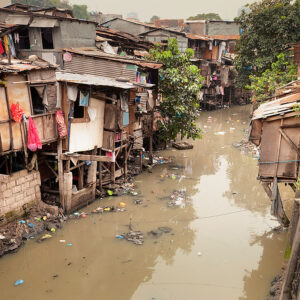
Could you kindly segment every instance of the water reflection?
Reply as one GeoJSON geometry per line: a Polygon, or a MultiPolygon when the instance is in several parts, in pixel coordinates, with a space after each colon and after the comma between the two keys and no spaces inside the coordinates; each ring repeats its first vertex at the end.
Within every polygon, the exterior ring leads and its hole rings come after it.
{"type": "Polygon", "coordinates": [[[266,295],[271,278],[279,271],[282,259],[281,252],[284,247],[285,235],[276,236],[265,233],[277,224],[269,215],[269,201],[256,180],[257,172],[256,162],[231,146],[241,140],[247,125],[250,107],[237,107],[232,109],[203,113],[199,121],[201,126],[205,132],[203,140],[193,142],[195,149],[187,151],[163,151],[163,156],[174,156],[174,162],[171,166],[163,165],[153,169],[153,173],[144,173],[136,178],[138,196],[112,197],[93,204],[84,211],[90,211],[100,205],[117,205],[121,201],[127,204],[126,212],[90,216],[86,218],[70,222],[51,239],[41,244],[31,241],[17,253],[0,260],[0,281],[1,299],[87,299],[125,300],[156,299],[174,300],[185,299],[208,299],[213,300],[260,299],[255,292],[266,295]],[[124,240],[117,240],[115,236],[129,231],[129,223],[136,230],[142,231],[145,235],[145,243],[141,246],[133,245],[124,240]],[[170,196],[175,189],[185,189],[191,203],[183,208],[166,206],[170,196]],[[172,228],[172,232],[156,237],[147,233],[162,226],[172,228]],[[19,288],[13,287],[13,282],[21,277],[26,282],[19,288]],[[74,245],[70,248],[58,241],[63,239],[74,245]],[[143,204],[135,205],[133,199],[141,199],[143,204]],[[172,179],[172,173],[177,177],[172,179]]]}

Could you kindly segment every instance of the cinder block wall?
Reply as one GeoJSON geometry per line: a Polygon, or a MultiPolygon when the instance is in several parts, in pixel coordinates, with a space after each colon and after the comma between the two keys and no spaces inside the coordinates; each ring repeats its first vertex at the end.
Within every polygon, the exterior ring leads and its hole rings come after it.
{"type": "Polygon", "coordinates": [[[32,206],[41,200],[41,193],[40,189],[41,183],[40,175],[39,171],[34,171],[28,172],[28,170],[22,170],[9,175],[0,175],[0,224],[6,223],[24,214],[23,206],[25,205],[28,207],[32,206]]]}

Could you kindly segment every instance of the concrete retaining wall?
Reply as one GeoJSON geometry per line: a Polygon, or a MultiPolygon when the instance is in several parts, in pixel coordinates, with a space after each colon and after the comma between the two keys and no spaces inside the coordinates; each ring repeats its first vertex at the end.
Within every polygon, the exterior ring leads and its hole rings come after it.
{"type": "Polygon", "coordinates": [[[24,214],[24,206],[28,207],[32,206],[41,200],[41,193],[40,189],[41,183],[40,175],[39,171],[34,171],[28,172],[28,170],[22,170],[9,175],[0,175],[0,224],[6,223],[24,214]]]}

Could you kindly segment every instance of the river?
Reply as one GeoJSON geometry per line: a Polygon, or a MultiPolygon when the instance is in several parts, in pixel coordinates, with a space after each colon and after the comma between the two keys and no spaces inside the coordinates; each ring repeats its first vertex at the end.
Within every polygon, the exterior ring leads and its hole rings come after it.
{"type": "MultiPolygon", "coordinates": [[[[203,131],[203,139],[192,142],[195,149],[182,151],[169,149],[158,153],[165,157],[173,157],[174,163],[161,165],[152,169],[152,173],[145,172],[135,178],[135,189],[139,195],[128,195],[98,200],[82,211],[89,212],[100,206],[111,205],[118,205],[120,201],[126,203],[126,211],[90,215],[83,219],[70,220],[49,239],[42,243],[37,243],[35,239],[29,241],[16,253],[8,255],[0,259],[0,300],[22,299],[31,300],[39,299],[74,300],[96,299],[115,300],[245,300],[258,300],[267,298],[270,282],[276,274],[280,273],[287,241],[287,233],[273,233],[271,229],[279,225],[269,213],[270,203],[257,179],[257,160],[233,147],[232,144],[240,141],[245,135],[245,130],[248,129],[250,106],[240,106],[227,109],[202,113],[198,121],[203,131]],[[128,232],[130,222],[133,229],[142,231],[145,239],[143,245],[135,245],[123,239],[117,239],[116,235],[128,232]],[[173,190],[184,189],[189,200],[173,207],[167,205],[173,190]],[[173,231],[156,236],[148,232],[159,227],[169,227],[173,231]],[[19,279],[25,280],[22,285],[14,287],[14,282],[19,279]],[[139,205],[133,203],[135,199],[143,200],[139,205]]],[[[291,193],[282,194],[283,200],[289,200],[291,193]]]]}

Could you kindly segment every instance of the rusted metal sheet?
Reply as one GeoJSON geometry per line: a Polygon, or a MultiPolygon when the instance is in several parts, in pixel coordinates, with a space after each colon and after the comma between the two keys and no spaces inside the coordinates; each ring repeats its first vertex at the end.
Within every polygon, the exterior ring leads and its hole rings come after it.
{"type": "Polygon", "coordinates": [[[65,63],[65,69],[71,72],[81,74],[88,74],[98,76],[102,76],[112,78],[116,78],[123,77],[127,78],[132,81],[136,81],[136,70],[131,70],[126,68],[126,64],[124,64],[114,61],[109,61],[101,59],[93,58],[93,57],[73,55],[71,61],[65,63]]]}
{"type": "Polygon", "coordinates": [[[251,128],[249,140],[257,146],[259,146],[260,141],[262,132],[263,121],[261,120],[253,120],[251,124],[251,128]]]}
{"type": "Polygon", "coordinates": [[[78,48],[80,49],[64,49],[64,51],[72,53],[72,57],[75,54],[88,57],[94,57],[98,59],[106,60],[115,61],[126,64],[130,64],[143,67],[145,68],[154,69],[158,69],[164,65],[160,63],[156,63],[144,60],[129,57],[125,57],[118,55],[108,54],[100,51],[96,48],[92,48],[84,49],[78,48]]]}
{"type": "Polygon", "coordinates": [[[32,116],[33,119],[37,128],[42,144],[47,142],[54,141],[58,138],[56,126],[55,113],[53,112],[54,113],[49,113],[41,115],[32,116]]]}
{"type": "MultiPolygon", "coordinates": [[[[271,122],[264,122],[261,139],[261,145],[260,147],[261,151],[259,171],[259,176],[264,178],[267,177],[275,177],[296,180],[297,176],[298,158],[298,154],[288,141],[280,133],[281,126],[292,125],[297,121],[295,117],[275,120],[271,122]]],[[[299,128],[292,128],[283,128],[284,132],[298,148],[299,146],[299,128]]]]}
{"type": "Polygon", "coordinates": [[[0,124],[0,132],[2,144],[2,151],[5,152],[10,150],[10,141],[11,137],[9,127],[9,122],[5,123],[0,124]]]}
{"type": "Polygon", "coordinates": [[[7,108],[5,93],[5,89],[2,87],[0,87],[0,121],[2,121],[9,120],[9,116],[7,108]]]}
{"type": "Polygon", "coordinates": [[[300,64],[300,44],[295,44],[294,47],[294,63],[296,64],[300,64]]]}
{"type": "Polygon", "coordinates": [[[19,103],[19,104],[23,110],[26,115],[31,115],[31,110],[29,93],[28,88],[26,81],[27,80],[26,76],[22,75],[7,75],[5,79],[7,82],[7,92],[9,104],[9,108],[13,103],[19,103]]]}

